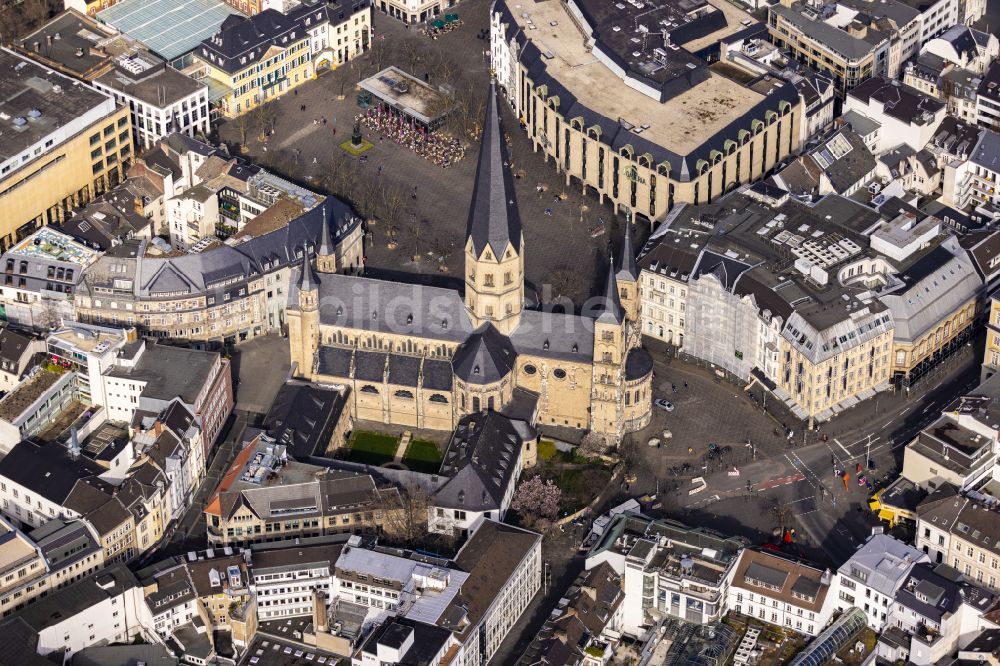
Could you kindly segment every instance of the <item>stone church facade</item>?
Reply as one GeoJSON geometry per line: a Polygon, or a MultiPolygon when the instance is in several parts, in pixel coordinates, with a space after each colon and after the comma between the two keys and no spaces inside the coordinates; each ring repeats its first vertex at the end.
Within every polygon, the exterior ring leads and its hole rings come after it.
{"type": "Polygon", "coordinates": [[[469,218],[465,250],[465,292],[337,274],[327,255],[331,245],[321,242],[311,257],[307,251],[292,281],[287,312],[291,358],[301,377],[319,382],[351,386],[353,418],[409,427],[452,430],[463,416],[489,409],[537,424],[589,430],[613,440],[645,426],[650,420],[652,360],[642,347],[636,322],[638,273],[628,233],[616,271],[614,259],[592,317],[524,309],[524,240],[495,91],[491,89],[469,218]]]}

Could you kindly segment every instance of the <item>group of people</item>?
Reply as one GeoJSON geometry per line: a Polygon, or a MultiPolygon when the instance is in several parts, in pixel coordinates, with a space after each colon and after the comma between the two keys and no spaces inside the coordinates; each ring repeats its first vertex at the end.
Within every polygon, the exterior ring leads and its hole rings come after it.
{"type": "Polygon", "coordinates": [[[377,108],[373,108],[356,117],[363,127],[413,151],[418,155],[445,169],[462,159],[465,154],[465,148],[460,141],[441,131],[430,133],[420,128],[413,128],[404,118],[377,108]]]}

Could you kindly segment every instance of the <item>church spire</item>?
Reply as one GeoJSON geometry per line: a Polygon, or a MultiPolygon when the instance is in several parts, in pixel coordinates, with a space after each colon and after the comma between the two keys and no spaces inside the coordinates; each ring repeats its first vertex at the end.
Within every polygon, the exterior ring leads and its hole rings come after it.
{"type": "Polygon", "coordinates": [[[597,322],[621,324],[624,319],[624,313],[619,295],[616,277],[615,264],[613,254],[609,253],[609,265],[602,302],[600,309],[600,313],[597,318],[597,322]]]}
{"type": "Polygon", "coordinates": [[[509,243],[518,254],[521,248],[522,231],[507,148],[501,127],[499,103],[495,84],[491,84],[487,104],[473,194],[469,215],[467,233],[477,257],[481,255],[488,246],[495,257],[502,257],[509,243]]]}
{"type": "Polygon", "coordinates": [[[334,255],[334,246],[331,237],[326,212],[326,205],[324,201],[321,211],[321,234],[319,246],[317,251],[317,255],[322,256],[334,255]]]}
{"type": "Polygon", "coordinates": [[[319,279],[314,270],[310,261],[308,247],[303,247],[301,270],[298,285],[300,292],[307,292],[317,290],[319,286],[319,279]]]}
{"type": "Polygon", "coordinates": [[[634,281],[638,279],[639,275],[639,271],[636,264],[631,231],[631,224],[626,221],[625,226],[625,234],[622,245],[621,254],[620,267],[617,273],[618,280],[634,281]]]}

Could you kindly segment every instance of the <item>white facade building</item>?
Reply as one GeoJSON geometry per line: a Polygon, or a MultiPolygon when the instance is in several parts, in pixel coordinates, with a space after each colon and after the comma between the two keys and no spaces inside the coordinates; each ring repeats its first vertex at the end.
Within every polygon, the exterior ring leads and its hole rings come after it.
{"type": "Polygon", "coordinates": [[[260,622],[295,616],[311,615],[314,609],[313,598],[314,591],[322,592],[327,599],[335,588],[334,565],[343,547],[339,544],[255,551],[252,556],[251,585],[257,600],[257,614],[260,622]]]}
{"type": "Polygon", "coordinates": [[[146,638],[149,633],[151,617],[143,595],[143,590],[134,576],[124,565],[114,564],[97,573],[43,599],[23,611],[20,617],[38,634],[37,651],[42,656],[64,650],[62,662],[67,665],[78,651],[93,645],[131,642],[136,635],[146,638]]]}
{"type": "Polygon", "coordinates": [[[598,541],[588,554],[585,566],[589,570],[605,562],[623,578],[624,600],[622,604],[620,628],[623,633],[638,637],[659,618],[672,617],[699,624],[708,624],[718,620],[724,615],[730,573],[745,542],[734,538],[727,539],[698,528],[688,528],[672,521],[654,521],[645,517],[617,514],[611,518],[598,541]]]}
{"type": "Polygon", "coordinates": [[[822,571],[780,555],[758,550],[744,549],[736,566],[731,569],[727,601],[728,609],[786,629],[811,636],[817,636],[829,621],[836,605],[829,591],[832,577],[829,571],[822,571]]]}
{"type": "Polygon", "coordinates": [[[91,84],[130,108],[136,148],[147,149],[174,131],[193,137],[197,134],[207,135],[210,130],[208,92],[207,85],[190,78],[147,52],[141,51],[120,56],[115,59],[112,69],[94,80],[91,84]]]}
{"type": "Polygon", "coordinates": [[[946,104],[898,81],[876,77],[866,81],[853,89],[847,95],[843,108],[844,114],[853,111],[875,122],[881,127],[876,146],[872,151],[875,157],[902,144],[907,145],[915,151],[921,150],[932,138],[946,114],[946,104]]]}
{"type": "Polygon", "coordinates": [[[927,562],[929,558],[926,554],[885,534],[875,534],[856,550],[852,557],[839,568],[834,582],[835,602],[838,609],[843,610],[854,607],[864,610],[870,628],[879,633],[885,624],[896,593],[903,584],[913,566],[919,562],[927,562]]]}

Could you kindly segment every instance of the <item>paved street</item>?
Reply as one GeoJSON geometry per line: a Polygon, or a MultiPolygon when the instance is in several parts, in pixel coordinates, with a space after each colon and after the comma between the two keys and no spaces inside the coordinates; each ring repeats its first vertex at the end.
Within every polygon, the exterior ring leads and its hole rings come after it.
{"type": "Polygon", "coordinates": [[[869,533],[874,520],[866,506],[871,492],[854,484],[853,473],[859,463],[864,466],[867,448],[877,468],[871,479],[894,478],[901,466],[903,448],[919,430],[937,418],[942,407],[956,396],[977,386],[979,374],[978,340],[933,370],[911,394],[885,394],[842,414],[816,432],[806,433],[803,444],[801,426],[792,441],[775,436],[770,424],[783,422],[781,417],[767,415],[742,392],[702,368],[675,360],[669,364],[657,353],[655,397],[665,397],[676,405],[673,413],[657,412],[652,426],[643,432],[639,448],[642,455],[638,478],[630,494],[657,492],[665,512],[691,524],[702,524],[759,541],[769,539],[777,520],[771,509],[776,503],[789,508],[799,532],[797,539],[810,558],[833,565],[840,564],[869,533]],[[722,461],[703,461],[709,440],[733,447],[730,456],[722,461]],[[645,447],[645,437],[656,435],[665,427],[674,434],[664,448],[645,447]],[[845,493],[842,481],[832,473],[835,467],[852,471],[852,482],[845,493]],[[691,495],[693,477],[704,477],[706,489],[691,495]],[[686,462],[691,469],[671,473],[686,462]],[[745,447],[748,434],[756,450],[745,447]],[[730,475],[733,465],[739,469],[739,476],[730,475]],[[725,409],[713,409],[713,405],[725,405],[725,409]],[[671,383],[679,388],[673,394],[671,383]]]}

